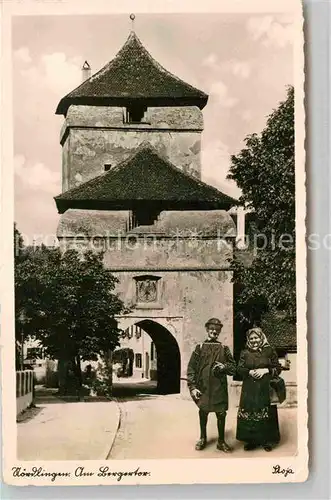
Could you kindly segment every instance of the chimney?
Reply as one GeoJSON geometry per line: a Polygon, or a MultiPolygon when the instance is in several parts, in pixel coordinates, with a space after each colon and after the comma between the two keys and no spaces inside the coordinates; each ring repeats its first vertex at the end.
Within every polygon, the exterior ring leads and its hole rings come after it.
{"type": "Polygon", "coordinates": [[[85,61],[82,67],[82,82],[86,81],[91,75],[91,68],[88,62],[86,61],[85,61]]]}

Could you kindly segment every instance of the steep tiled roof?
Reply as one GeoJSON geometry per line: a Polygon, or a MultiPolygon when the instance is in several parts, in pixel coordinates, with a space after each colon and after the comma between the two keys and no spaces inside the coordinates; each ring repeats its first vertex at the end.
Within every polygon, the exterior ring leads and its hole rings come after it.
{"type": "Polygon", "coordinates": [[[129,209],[142,202],[151,202],[160,206],[164,210],[189,209],[193,210],[205,208],[214,209],[228,209],[234,204],[234,200],[211,186],[185,173],[176,167],[165,158],[161,157],[154,148],[144,143],[134,155],[119,164],[111,170],[60,195],[55,198],[58,210],[61,214],[69,208],[92,209],[129,209]]]}
{"type": "Polygon", "coordinates": [[[125,101],[144,99],[154,104],[161,103],[174,103],[184,105],[196,105],[201,109],[206,105],[208,97],[205,93],[191,86],[169,72],[153,59],[134,32],[131,32],[125,44],[112,61],[106,64],[100,71],[93,75],[61,100],[56,110],[56,114],[66,114],[68,107],[72,104],[98,105],[107,104],[119,105],[125,101]]]}

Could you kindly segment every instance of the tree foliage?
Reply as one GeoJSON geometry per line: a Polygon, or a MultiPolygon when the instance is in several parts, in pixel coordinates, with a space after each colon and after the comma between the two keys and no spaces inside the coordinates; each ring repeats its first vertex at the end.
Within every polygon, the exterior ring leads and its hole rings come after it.
{"type": "Polygon", "coordinates": [[[24,329],[25,338],[29,336],[37,339],[44,348],[47,356],[56,359],[68,360],[74,364],[80,374],[80,360],[96,360],[99,355],[103,355],[118,346],[120,331],[117,326],[115,316],[125,312],[123,303],[114,291],[117,280],[104,266],[102,253],[87,252],[82,255],[74,250],[61,251],[57,248],[50,248],[43,246],[36,249],[26,248],[15,265],[15,291],[16,329],[24,329]]]}
{"type": "Polygon", "coordinates": [[[267,310],[286,310],[287,317],[294,323],[296,312],[295,265],[295,169],[294,140],[294,89],[290,86],[287,91],[287,97],[268,118],[265,128],[260,135],[252,134],[245,139],[246,147],[236,156],[232,156],[232,163],[228,177],[236,182],[243,192],[238,203],[254,213],[249,227],[248,236],[251,251],[255,252],[250,266],[244,266],[238,258],[234,259],[234,279],[242,285],[238,298],[239,304],[238,313],[251,323],[267,310]]]}
{"type": "Polygon", "coordinates": [[[20,232],[17,227],[16,223],[14,223],[14,259],[16,264],[19,259],[20,259],[24,250],[24,243],[23,238],[20,232]]]}

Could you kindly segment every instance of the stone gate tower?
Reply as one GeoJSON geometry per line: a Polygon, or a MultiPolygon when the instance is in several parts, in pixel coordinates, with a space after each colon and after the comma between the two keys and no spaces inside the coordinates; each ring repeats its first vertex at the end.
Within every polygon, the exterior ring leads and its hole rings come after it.
{"type": "MultiPolygon", "coordinates": [[[[144,329],[152,338],[157,350],[158,368],[158,385],[160,392],[184,392],[187,363],[194,345],[205,337],[204,323],[210,316],[220,317],[223,323],[224,340],[232,348],[233,336],[233,293],[228,260],[232,253],[232,244],[236,234],[234,223],[228,212],[234,201],[230,197],[201,181],[201,135],[203,128],[202,110],[207,103],[208,96],[170,73],[154,60],[133,31],[114,59],[61,100],[56,112],[66,117],[61,133],[61,143],[63,148],[62,193],[54,199],[61,217],[58,228],[59,245],[88,247],[92,245],[105,249],[105,263],[119,279],[118,291],[124,300],[132,309],[131,314],[118,318],[120,327],[125,329],[135,324],[144,329]]],[[[85,62],[84,71],[90,67],[85,62]]]]}

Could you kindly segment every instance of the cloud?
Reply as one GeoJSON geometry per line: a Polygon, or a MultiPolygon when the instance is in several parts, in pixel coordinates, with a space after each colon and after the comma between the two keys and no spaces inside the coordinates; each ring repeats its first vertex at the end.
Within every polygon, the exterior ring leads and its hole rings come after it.
{"type": "Polygon", "coordinates": [[[211,53],[202,61],[202,65],[212,69],[216,69],[217,70],[219,69],[218,58],[216,54],[212,53],[211,53]]]}
{"type": "Polygon", "coordinates": [[[220,80],[212,82],[209,87],[210,101],[214,101],[214,103],[225,108],[229,108],[233,107],[238,103],[238,99],[233,97],[229,94],[229,90],[227,86],[223,83],[224,82],[220,80]]]}
{"type": "Polygon", "coordinates": [[[276,20],[273,16],[270,15],[266,16],[257,16],[251,17],[247,20],[246,29],[255,41],[261,41],[264,46],[269,47],[274,46],[272,47],[284,48],[289,44],[293,43],[294,33],[294,27],[292,22],[285,22],[285,18],[280,18],[280,20],[276,20]]]}
{"type": "Polygon", "coordinates": [[[77,57],[69,57],[62,52],[48,52],[37,58],[30,52],[20,49],[15,53],[14,82],[15,149],[16,154],[14,159],[15,173],[15,218],[21,231],[28,235],[44,234],[51,237],[55,233],[59,217],[53,197],[61,192],[61,172],[60,168],[61,152],[58,142],[58,135],[64,119],[54,114],[56,106],[63,96],[81,83],[81,60],[77,57]]]}
{"type": "Polygon", "coordinates": [[[15,217],[18,228],[22,234],[27,245],[31,245],[34,241],[38,244],[43,243],[47,245],[53,245],[56,241],[56,232],[60,217],[57,212],[55,202],[50,196],[43,193],[37,196],[34,191],[28,190],[21,190],[21,187],[15,186],[15,217]]]}
{"type": "Polygon", "coordinates": [[[14,158],[14,166],[15,174],[17,177],[26,188],[34,190],[39,190],[37,191],[55,195],[59,193],[61,189],[60,182],[60,174],[51,170],[47,166],[40,162],[29,164],[24,155],[16,155],[14,158]]]}
{"type": "Polygon", "coordinates": [[[211,53],[202,61],[202,65],[217,73],[222,73],[226,72],[245,79],[249,77],[251,73],[251,66],[249,62],[236,59],[232,59],[227,61],[219,61],[217,56],[215,53],[211,53]]]}
{"type": "Polygon", "coordinates": [[[27,68],[21,68],[21,75],[24,79],[27,82],[35,88],[42,88],[45,92],[45,88],[51,91],[59,97],[61,97],[78,86],[81,82],[81,59],[77,57],[68,58],[63,52],[56,52],[43,55],[35,65],[31,65],[27,68]]]}
{"type": "Polygon", "coordinates": [[[22,47],[14,51],[14,58],[21,62],[26,63],[28,63],[27,64],[32,62],[32,60],[29,49],[28,47],[22,47]]]}
{"type": "Polygon", "coordinates": [[[253,118],[253,112],[251,110],[247,109],[242,112],[242,117],[244,121],[248,122],[252,120],[253,118]]]}
{"type": "Polygon", "coordinates": [[[60,181],[60,175],[54,172],[41,162],[30,163],[23,154],[19,154],[14,157],[15,181],[15,217],[18,227],[24,238],[26,244],[33,244],[33,240],[47,244],[54,244],[59,217],[53,197],[61,192],[60,181]]]}
{"type": "Polygon", "coordinates": [[[239,197],[241,192],[234,181],[227,180],[226,177],[229,171],[231,160],[229,149],[222,141],[216,140],[205,145],[202,150],[202,180],[214,186],[230,196],[237,198],[239,197]]]}
{"type": "Polygon", "coordinates": [[[233,75],[238,76],[244,79],[246,79],[250,76],[251,72],[251,67],[249,63],[247,62],[236,60],[232,60],[227,63],[225,63],[225,68],[228,67],[229,71],[233,73],[233,75]]]}

